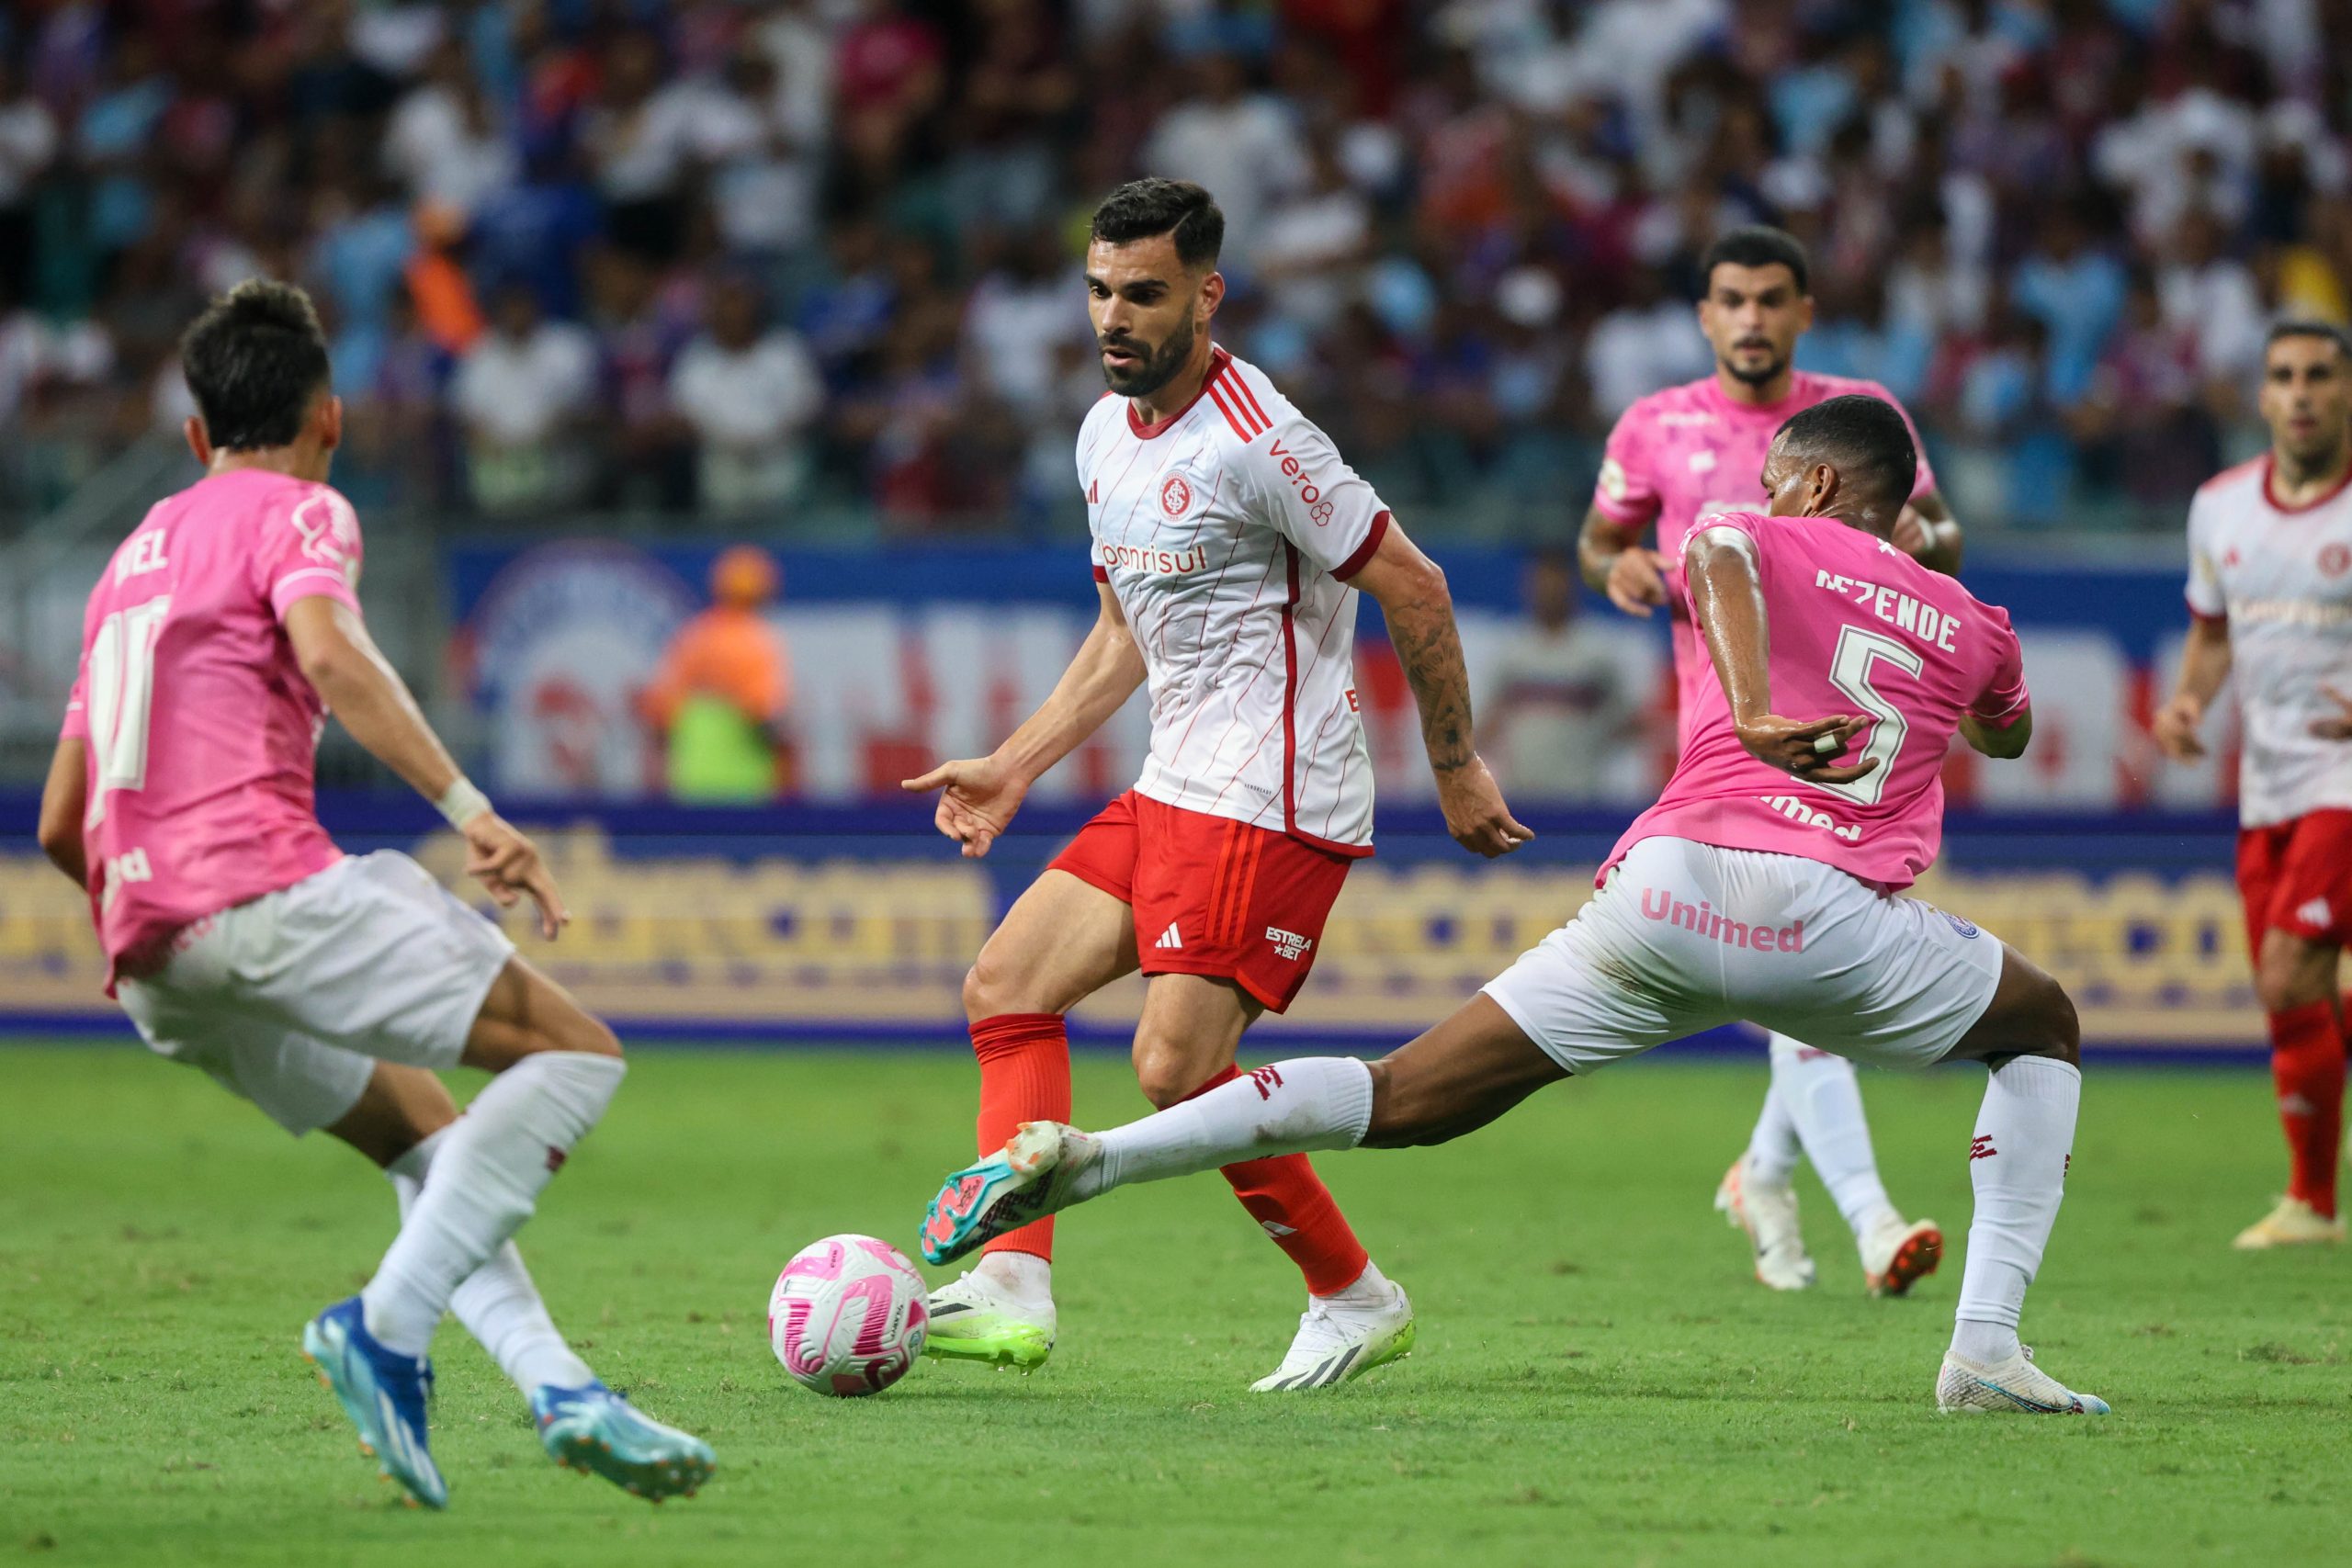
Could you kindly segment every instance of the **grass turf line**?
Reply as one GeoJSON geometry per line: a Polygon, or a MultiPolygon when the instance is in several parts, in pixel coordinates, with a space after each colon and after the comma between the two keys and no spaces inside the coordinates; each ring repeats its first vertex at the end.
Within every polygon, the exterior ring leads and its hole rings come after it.
{"type": "MultiPolygon", "coordinates": [[[[1414,1358],[1331,1396],[1266,1399],[1245,1387],[1277,1360],[1301,1302],[1295,1276],[1212,1177],[1123,1192],[1062,1224],[1062,1348],[1034,1379],[929,1363],[879,1399],[828,1402],[788,1385],[763,1341],[764,1296],[785,1258],[821,1234],[866,1230],[908,1248],[932,1184],[968,1150],[973,1072],[948,1055],[642,1053],[612,1113],[550,1190],[521,1243],[559,1320],[611,1383],[715,1443],[721,1468],[700,1498],[655,1510],[544,1460],[517,1396],[453,1323],[443,1331],[434,1447],[453,1488],[446,1517],[400,1509],[294,1350],[301,1321],[357,1285],[394,1228],[384,1180],[330,1140],[293,1143],[199,1077],[118,1047],[0,1049],[0,1558],[54,1563],[764,1563],[835,1554],[866,1563],[1027,1560],[1158,1563],[2155,1564],[2330,1561],[2352,1527],[2341,1483],[2347,1305],[2342,1252],[2233,1256],[2227,1239],[2263,1209],[2281,1165],[2267,1087],[2256,1075],[2090,1071],[2067,1205],[2027,1313],[2026,1336],[2057,1374],[2115,1403],[2109,1422],[1939,1418],[1930,1393],[1958,1279],[1978,1072],[1864,1077],[1883,1165],[1897,1203],[1950,1227],[1947,1267],[1909,1302],[1870,1303],[1837,1215],[1807,1177],[1805,1226],[1824,1282],[1793,1297],[1752,1283],[1742,1242],[1708,1210],[1714,1179],[1744,1140],[1766,1079],[1760,1066],[1641,1064],[1551,1090],[1481,1135],[1443,1149],[1325,1156],[1320,1162],[1376,1258],[1414,1293],[1423,1332],[1414,1358]]],[[[1080,1064],[1080,1120],[1122,1120],[1141,1106],[1122,1064],[1080,1064]]]]}

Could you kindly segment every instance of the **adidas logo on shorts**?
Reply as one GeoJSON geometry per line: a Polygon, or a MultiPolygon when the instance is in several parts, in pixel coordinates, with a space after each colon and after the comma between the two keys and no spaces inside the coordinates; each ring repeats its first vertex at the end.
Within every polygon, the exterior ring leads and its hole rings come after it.
{"type": "Polygon", "coordinates": [[[1177,924],[1172,921],[1154,944],[1156,950],[1180,950],[1184,946],[1178,931],[1177,924]]]}

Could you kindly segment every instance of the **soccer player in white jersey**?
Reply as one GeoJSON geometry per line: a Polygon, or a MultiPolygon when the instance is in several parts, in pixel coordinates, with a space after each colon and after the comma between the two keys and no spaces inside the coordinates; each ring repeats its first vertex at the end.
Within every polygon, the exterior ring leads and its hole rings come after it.
{"type": "Polygon", "coordinates": [[[608,1390],[557,1333],[511,1240],[568,1153],[598,1122],[625,1072],[616,1037],[404,855],[342,856],[313,811],[314,745],[329,708],[361,744],[439,808],[467,843],[469,869],[504,908],[528,897],[550,938],[569,917],[537,852],[459,772],[368,635],[356,596],[363,548],[356,514],[326,480],[343,425],[320,323],[300,289],[256,279],[213,302],[183,340],[183,370],[198,408],[186,434],[206,477],[153,508],[115,553],[88,602],[79,674],[42,800],[39,839],[55,863],[88,891],[115,994],[153,1051],[206,1072],[297,1135],[322,1128],[386,1168],[403,1214],[398,1235],[361,1292],[318,1314],[302,1342],[382,1469],[421,1504],[446,1506],[447,1488],[427,1448],[428,1347],[445,1310],[455,1313],[519,1386],[549,1456],[650,1499],[694,1491],[714,1464],[701,1440],[646,1419],[608,1390]],[[435,1070],[462,1065],[498,1074],[459,1117],[435,1070]]]}
{"type": "MultiPolygon", "coordinates": [[[[1725,232],[1702,258],[1705,290],[1696,315],[1717,361],[1711,376],[1643,398],[1626,410],[1611,431],[1578,547],[1588,582],[1626,612],[1647,618],[1658,605],[1669,609],[1679,693],[1679,738],[1687,744],[1696,690],[1710,678],[1703,645],[1681,613],[1679,575],[1682,546],[1703,516],[1763,502],[1755,481],[1769,443],[1787,417],[1835,396],[1860,393],[1902,407],[1878,384],[1798,370],[1792,363],[1796,343],[1813,321],[1808,257],[1796,239],[1779,230],[1756,225],[1725,232]],[[1657,549],[1641,545],[1655,523],[1657,549]]],[[[1869,1293],[1898,1296],[1939,1265],[1943,1237],[1932,1220],[1906,1221],[1892,1204],[1879,1174],[1853,1064],[1779,1032],[1768,1039],[1771,1083],[1749,1143],[1720,1181],[1714,1205],[1749,1235],[1757,1279],[1775,1290],[1804,1289],[1815,1276],[1799,1228],[1793,1177],[1800,1150],[1814,1165],[1853,1235],[1869,1293]]],[[[1927,566],[1947,573],[1958,570],[1962,540],[1922,452],[1893,542],[1927,566]]]]}
{"type": "Polygon", "coordinates": [[[1274,1064],[1174,1109],[1096,1134],[1050,1122],[1027,1125],[1001,1151],[948,1179],[926,1215],[922,1242],[933,1262],[953,1259],[991,1233],[1120,1187],[1283,1152],[1435,1144],[1475,1131],[1538,1089],[1736,1018],[1791,1031],[1826,1048],[1893,1066],[1982,1060],[1990,1079],[1966,1156],[1976,1200],[1952,1337],[1934,1383],[1940,1410],[2054,1415],[2107,1413],[2103,1400],[2070,1390],[2033,1364],[2017,1328],[2063,1198],[2080,1094],[2076,1013],[2057,982],[1975,926],[1899,893],[1933,860],[1940,838],[1942,762],[1955,737],[1992,758],[2020,756],[2031,736],[2031,712],[2018,641],[2006,615],[1899,551],[1889,542],[1912,479],[1913,442],[1897,411],[1878,399],[1844,395],[1792,416],[1762,468],[1770,514],[1737,510],[1712,516],[1685,545],[1686,599],[1708,642],[1710,682],[1697,692],[1690,741],[1662,796],[1620,840],[1591,902],[1453,1016],[1381,1063],[1316,1057],[1274,1064]]]}
{"type": "Polygon", "coordinates": [[[2273,437],[2268,454],[2220,474],[2201,488],[2190,506],[2189,633],[2176,691],[2155,718],[2154,736],[2170,756],[2188,761],[2206,754],[2198,735],[2211,700],[2232,677],[2244,726],[2237,874],[2259,999],[2267,1016],[2278,1105],[2291,1160],[2287,1192],[2274,1209],[2234,1238],[2240,1249],[2343,1241],[2346,1228],[2336,1204],[2348,1010],[2339,993],[2341,953],[2352,932],[2352,343],[2339,327],[2291,322],[2271,330],[2258,404],[2273,437]]]}
{"type": "MultiPolygon", "coordinates": [[[[942,792],[937,826],[976,857],[1007,829],[1030,784],[1088,737],[1147,682],[1152,703],[1151,752],[1136,784],[1091,821],[1012,906],[967,978],[964,998],[981,1077],[978,1146],[988,1152],[1028,1121],[1067,1119],[1071,1095],[1064,1013],[1089,994],[1139,968],[1148,982],[1132,1054],[1141,1089],[1156,1105],[1172,1105],[1234,1079],[1240,1035],[1262,1011],[1286,1010],[1309,971],[1329,911],[1352,863],[1372,852],[1372,773],[1351,666],[1358,592],[1378,601],[1417,702],[1447,828],[1466,849],[1493,857],[1528,840],[1474,750],[1466,675],[1443,574],[1405,536],[1374,491],[1261,373],[1212,343],[1223,217],[1207,192],[1193,184],[1146,178],[1118,188],[1095,213],[1085,265],[1091,317],[1110,390],[1082,423],[1076,464],[1090,518],[1100,617],[1050,699],[987,759],[945,762],[907,786],[942,792]]],[[[1310,1301],[1291,1348],[1259,1391],[1328,1386],[1403,1355],[1413,1340],[1410,1303],[1373,1262],[1304,1156],[1235,1162],[1224,1172],[1246,1208],[1305,1274],[1310,1301]]],[[[932,1295],[930,1354],[1030,1370],[1044,1362],[1056,1337],[1049,1224],[1000,1235],[978,1268],[932,1295]]]]}

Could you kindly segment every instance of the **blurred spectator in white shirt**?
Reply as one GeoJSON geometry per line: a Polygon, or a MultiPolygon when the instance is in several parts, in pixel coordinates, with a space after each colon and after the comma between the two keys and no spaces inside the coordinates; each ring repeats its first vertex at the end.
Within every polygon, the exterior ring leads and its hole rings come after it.
{"type": "Polygon", "coordinates": [[[1712,366],[1704,337],[1697,331],[1690,303],[1668,297],[1656,268],[1642,267],[1629,274],[1630,299],[1598,321],[1586,345],[1586,364],[1596,413],[1611,421],[1641,396],[1706,374],[1712,366]]]}
{"type": "Polygon", "coordinates": [[[1057,354],[1064,344],[1090,341],[1085,315],[1072,305],[1082,299],[1077,269],[1069,262],[1057,230],[1041,229],[1005,243],[1003,260],[988,271],[972,291],[963,322],[965,349],[971,370],[991,391],[1028,417],[1046,413],[1055,397],[1057,354]]]}
{"type": "Polygon", "coordinates": [[[2166,322],[2195,333],[2199,370],[2210,387],[2233,389],[2251,383],[2261,359],[2267,323],[2253,274],[2245,265],[2225,254],[2226,235],[2221,222],[2210,212],[2192,209],[2177,224],[2157,281],[2166,322]]]}
{"type": "Polygon", "coordinates": [[[469,216],[484,199],[513,186],[522,173],[515,147],[496,122],[487,98],[469,66],[463,47],[453,39],[439,44],[429,58],[425,79],[401,100],[386,127],[383,153],[386,166],[417,199],[438,203],[469,216]]]}
{"type": "Polygon", "coordinates": [[[1637,737],[1642,689],[1618,639],[1577,616],[1578,579],[1566,552],[1545,551],[1530,559],[1522,581],[1528,617],[1512,629],[1481,673],[1481,750],[1497,766],[1498,780],[1513,798],[1585,802],[1618,797],[1644,782],[1646,763],[1631,743],[1637,737]]]}
{"type": "Polygon", "coordinates": [[[592,335],[575,324],[545,320],[536,293],[526,284],[509,282],[493,296],[490,326],[461,360],[451,387],[452,400],[465,431],[473,500],[483,511],[503,512],[571,504],[579,499],[586,475],[584,455],[573,438],[593,404],[596,385],[596,354],[592,335]]]}
{"type": "Polygon", "coordinates": [[[811,460],[809,437],[824,404],[824,387],[814,360],[796,334],[781,327],[769,327],[761,287],[750,277],[730,275],[713,285],[707,302],[705,331],[681,353],[670,379],[672,401],[698,439],[697,482],[703,509],[722,513],[738,513],[781,505],[795,498],[807,480],[811,460]]]}
{"type": "Polygon", "coordinates": [[[1152,132],[1143,150],[1142,164],[1148,173],[1196,182],[1210,190],[1227,219],[1226,251],[1238,260],[1252,257],[1276,200],[1302,186],[1306,171],[1303,135],[1280,98],[1250,90],[1244,63],[1232,55],[1212,52],[1196,62],[1197,94],[1170,109],[1152,132]]]}

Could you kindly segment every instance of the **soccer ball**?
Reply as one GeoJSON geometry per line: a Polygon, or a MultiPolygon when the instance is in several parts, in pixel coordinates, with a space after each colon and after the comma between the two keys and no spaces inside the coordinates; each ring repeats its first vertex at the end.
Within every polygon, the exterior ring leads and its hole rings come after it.
{"type": "Polygon", "coordinates": [[[927,1285],[907,1256],[877,1238],[854,1234],[829,1236],[804,1248],[786,1264],[776,1280],[769,1303],[769,1336],[773,1350],[788,1374],[804,1386],[821,1394],[847,1397],[876,1393],[902,1378],[921,1354],[928,1333],[927,1285]]]}

